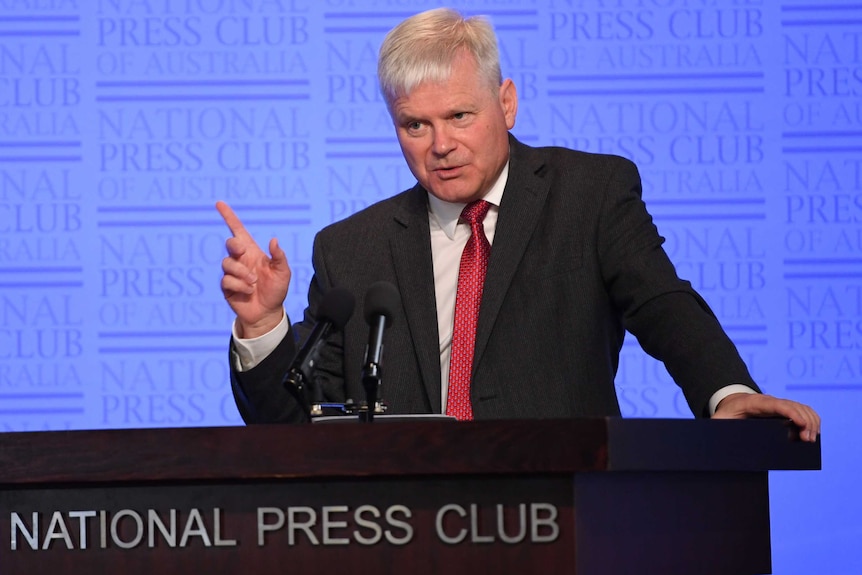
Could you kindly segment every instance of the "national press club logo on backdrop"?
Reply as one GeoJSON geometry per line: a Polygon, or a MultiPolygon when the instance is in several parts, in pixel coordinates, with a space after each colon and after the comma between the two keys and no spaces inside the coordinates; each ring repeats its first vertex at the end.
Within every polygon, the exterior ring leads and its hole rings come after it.
{"type": "MultiPolygon", "coordinates": [[[[278,235],[295,274],[287,304],[291,318],[300,317],[311,273],[311,240],[319,228],[413,185],[376,84],[376,55],[384,34],[409,13],[437,6],[437,2],[280,1],[186,0],[175,2],[109,0],[87,2],[6,2],[0,18],[0,317],[0,430],[238,424],[228,384],[226,351],[231,315],[217,288],[226,229],[212,207],[217,198],[231,203],[261,243],[278,235]]],[[[500,36],[503,73],[515,80],[521,101],[515,135],[530,145],[560,145],[630,157],[641,169],[645,197],[681,275],[692,281],[719,316],[759,382],[771,393],[839,390],[859,384],[860,297],[853,265],[862,249],[859,221],[860,166],[854,137],[861,125],[858,35],[813,12],[756,1],[619,0],[473,1],[450,3],[468,13],[489,14],[500,36]]],[[[628,416],[690,416],[687,407],[664,369],[628,341],[623,349],[617,383],[623,413],[628,416]]]]}

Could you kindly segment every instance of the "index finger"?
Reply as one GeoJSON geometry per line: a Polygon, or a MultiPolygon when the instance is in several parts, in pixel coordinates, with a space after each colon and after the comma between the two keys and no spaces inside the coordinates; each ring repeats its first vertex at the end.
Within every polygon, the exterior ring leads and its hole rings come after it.
{"type": "Polygon", "coordinates": [[[250,237],[247,231],[241,221],[229,205],[220,200],[216,202],[216,208],[224,220],[234,237],[250,237]]]}

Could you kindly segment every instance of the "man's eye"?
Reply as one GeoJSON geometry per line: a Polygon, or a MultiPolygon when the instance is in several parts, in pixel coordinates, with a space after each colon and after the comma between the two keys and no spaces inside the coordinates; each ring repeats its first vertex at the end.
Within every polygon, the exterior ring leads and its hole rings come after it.
{"type": "Polygon", "coordinates": [[[453,115],[453,119],[458,120],[460,120],[465,118],[467,114],[463,112],[460,112],[453,115]]]}

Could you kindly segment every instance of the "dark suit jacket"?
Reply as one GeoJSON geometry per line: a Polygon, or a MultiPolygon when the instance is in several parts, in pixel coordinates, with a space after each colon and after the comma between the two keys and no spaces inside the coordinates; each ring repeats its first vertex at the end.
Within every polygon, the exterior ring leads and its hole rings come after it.
{"type": "MultiPolygon", "coordinates": [[[[471,394],[475,419],[619,416],[614,380],[625,330],[634,334],[646,352],[661,360],[681,387],[694,414],[705,417],[710,395],[729,383],[743,383],[757,389],[738,353],[703,299],[678,275],[661,246],[662,241],[641,199],[640,177],[634,164],[621,157],[583,153],[561,148],[531,148],[511,138],[510,172],[500,206],[478,323],[471,394]]],[[[279,385],[296,350],[294,335],[303,339],[313,325],[320,296],[333,286],[347,287],[355,294],[359,308],[340,336],[331,338],[320,357],[317,374],[328,400],[365,399],[360,377],[368,331],[360,308],[368,285],[384,279],[399,289],[403,305],[386,334],[382,373],[382,395],[392,413],[441,413],[439,350],[427,194],[419,185],[323,229],[315,239],[313,257],[315,272],[303,321],[262,364],[242,374],[232,370],[233,387],[241,415],[248,422],[298,421],[304,419],[294,400],[279,385]]]]}

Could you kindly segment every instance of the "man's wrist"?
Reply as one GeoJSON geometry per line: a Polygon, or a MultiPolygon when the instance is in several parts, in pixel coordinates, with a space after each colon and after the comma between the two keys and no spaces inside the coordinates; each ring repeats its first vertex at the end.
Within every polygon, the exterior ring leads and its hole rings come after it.
{"type": "Polygon", "coordinates": [[[286,314],[283,308],[268,314],[257,322],[250,324],[244,323],[238,317],[234,323],[234,335],[239,337],[239,339],[252,340],[264,336],[276,328],[284,319],[286,314]]]}
{"type": "Polygon", "coordinates": [[[747,393],[754,394],[758,392],[745,384],[731,384],[720,389],[713,394],[710,399],[708,404],[710,417],[715,414],[715,412],[720,402],[727,397],[736,393],[747,393]]]}
{"type": "Polygon", "coordinates": [[[235,320],[232,330],[236,355],[235,362],[235,367],[239,372],[247,371],[255,367],[274,350],[288,333],[289,327],[286,314],[282,309],[282,317],[278,324],[273,328],[265,333],[253,338],[242,338],[238,329],[239,320],[235,320]]]}

